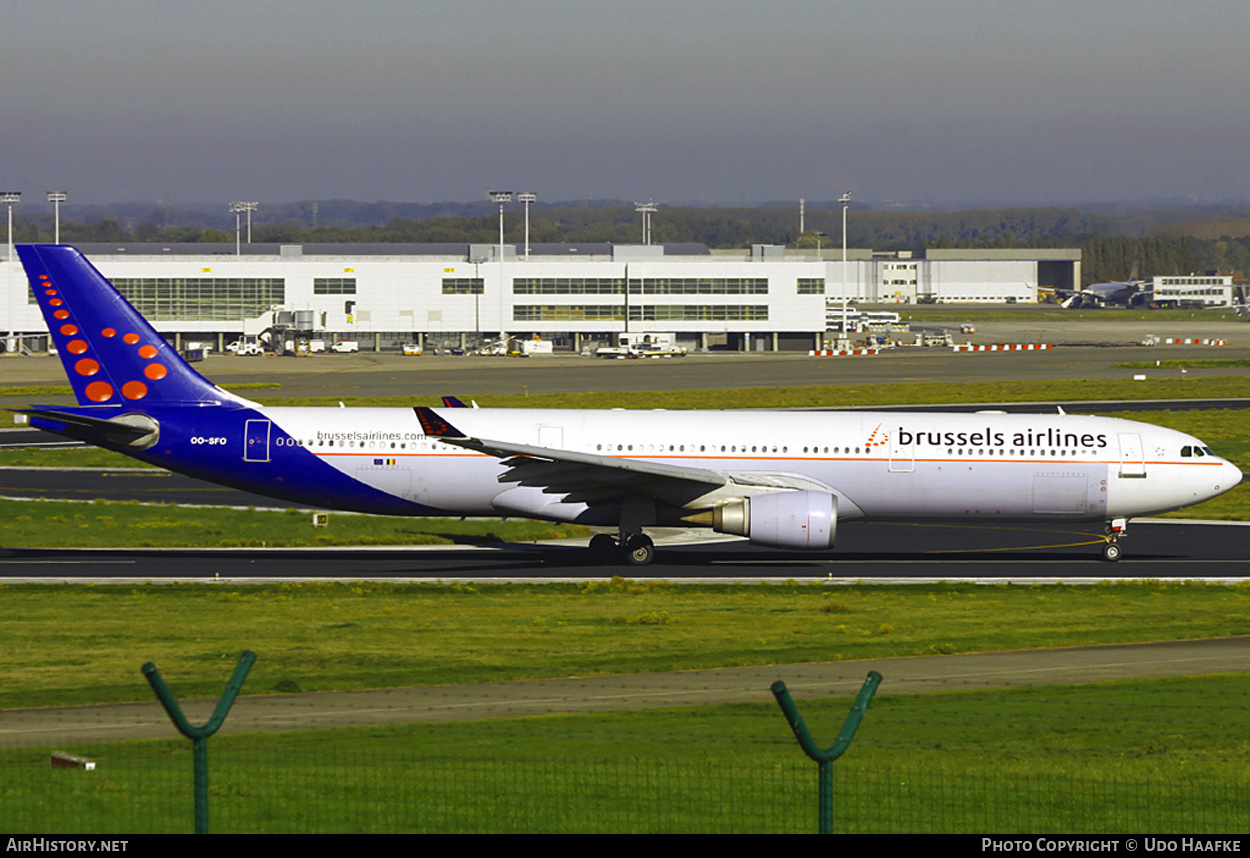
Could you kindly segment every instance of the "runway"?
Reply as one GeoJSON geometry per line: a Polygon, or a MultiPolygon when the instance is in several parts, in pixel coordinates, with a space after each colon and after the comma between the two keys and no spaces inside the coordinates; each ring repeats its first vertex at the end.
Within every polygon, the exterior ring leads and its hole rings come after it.
{"type": "Polygon", "coordinates": [[[705,532],[672,530],[658,532],[656,562],[645,568],[593,561],[582,542],[385,548],[233,549],[0,549],[0,578],[9,583],[90,581],[119,583],[191,581],[258,582],[279,580],[506,581],[590,580],[617,576],[695,583],[783,580],[887,583],[953,580],[1074,583],[1115,579],[1195,579],[1238,582],[1250,575],[1250,526],[1230,523],[1149,520],[1131,523],[1122,561],[1110,564],[1099,559],[1100,535],[1094,530],[1007,524],[970,524],[848,523],[841,528],[835,550],[818,554],[778,551],[751,545],[740,539],[706,538],[705,532]]]}
{"type": "MultiPolygon", "coordinates": [[[[581,543],[470,545],[435,547],[276,549],[104,549],[0,549],[0,579],[56,579],[171,580],[300,578],[414,580],[449,579],[561,580],[621,576],[690,580],[839,579],[843,580],[1004,579],[1208,578],[1220,580],[1250,576],[1250,524],[1159,519],[1133,521],[1121,542],[1125,556],[1116,564],[1099,559],[1102,534],[1100,522],[1022,523],[962,520],[948,523],[841,522],[834,550],[814,554],[773,550],[699,529],[653,529],[658,548],[656,562],[642,570],[624,563],[593,563],[581,543]]],[[[258,511],[290,508],[286,503],[159,470],[0,468],[0,497],[157,502],[213,506],[255,507],[258,511]]]]}

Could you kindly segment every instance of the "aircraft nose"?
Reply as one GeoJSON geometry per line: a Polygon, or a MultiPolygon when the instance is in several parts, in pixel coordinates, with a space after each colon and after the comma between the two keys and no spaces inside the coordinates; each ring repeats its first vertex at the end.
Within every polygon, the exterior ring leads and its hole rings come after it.
{"type": "Polygon", "coordinates": [[[1246,475],[1236,466],[1227,460],[1222,460],[1220,469],[1217,473],[1214,487],[1217,492],[1227,491],[1237,486],[1244,480],[1246,475]]]}

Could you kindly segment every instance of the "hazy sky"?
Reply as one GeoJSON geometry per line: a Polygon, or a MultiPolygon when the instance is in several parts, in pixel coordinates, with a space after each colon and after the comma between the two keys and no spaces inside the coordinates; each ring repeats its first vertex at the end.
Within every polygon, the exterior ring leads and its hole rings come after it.
{"type": "Polygon", "coordinates": [[[482,199],[489,188],[534,190],[546,201],[586,198],[653,199],[662,203],[830,199],[849,189],[861,200],[1050,202],[1186,197],[1204,201],[1250,198],[1250,3],[1242,0],[711,0],[92,0],[0,0],[0,190],[19,190],[40,206],[47,188],[66,189],[72,202],[351,199],[425,202],[482,199]]]}

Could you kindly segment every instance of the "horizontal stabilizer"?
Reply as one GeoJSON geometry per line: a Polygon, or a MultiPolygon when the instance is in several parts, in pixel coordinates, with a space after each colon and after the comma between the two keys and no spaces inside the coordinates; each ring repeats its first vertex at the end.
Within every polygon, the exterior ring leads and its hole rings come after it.
{"type": "Polygon", "coordinates": [[[106,419],[48,408],[35,407],[22,409],[10,409],[30,416],[35,427],[94,444],[102,443],[141,450],[156,444],[159,439],[160,423],[147,415],[132,413],[106,419]]]}

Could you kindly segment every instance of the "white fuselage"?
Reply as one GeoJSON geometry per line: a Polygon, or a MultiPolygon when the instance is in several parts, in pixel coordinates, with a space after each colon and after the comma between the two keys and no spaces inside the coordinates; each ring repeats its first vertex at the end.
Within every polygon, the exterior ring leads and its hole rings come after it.
{"type": "MultiPolygon", "coordinates": [[[[1184,433],[1127,420],[1063,414],[888,412],[794,412],[454,409],[440,411],[468,436],[565,451],[665,463],[741,475],[776,475],[803,480],[837,496],[839,519],[939,519],[964,516],[1109,520],[1156,513],[1198,503],[1230,489],[1241,480],[1241,471],[1184,433]]],[[[270,445],[301,447],[348,476],[387,493],[453,515],[518,514],[577,521],[585,505],[564,503],[534,488],[532,499],[517,502],[518,487],[499,480],[507,468],[499,459],[427,437],[410,409],[343,409],[265,408],[262,413],[275,425],[270,445]]],[[[716,504],[713,495],[684,500],[687,510],[716,504]]]]}

